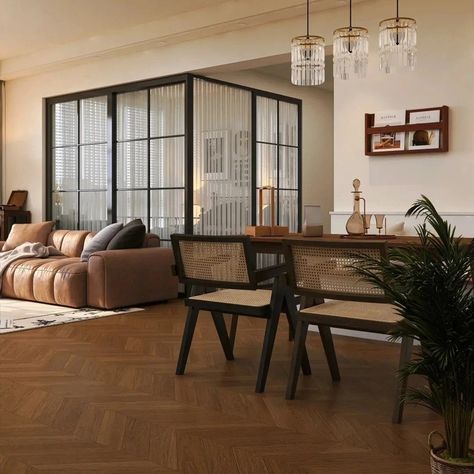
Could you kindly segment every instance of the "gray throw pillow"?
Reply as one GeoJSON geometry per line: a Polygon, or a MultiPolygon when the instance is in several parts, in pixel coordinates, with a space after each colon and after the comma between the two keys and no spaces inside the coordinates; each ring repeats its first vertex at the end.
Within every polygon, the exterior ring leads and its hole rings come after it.
{"type": "Polygon", "coordinates": [[[121,231],[123,227],[123,223],[115,223],[106,227],[97,233],[85,246],[81,254],[80,260],[84,262],[88,261],[92,253],[106,249],[110,241],[121,231]]]}
{"type": "Polygon", "coordinates": [[[146,228],[141,219],[136,219],[124,225],[123,229],[118,232],[109,243],[106,250],[130,249],[143,247],[146,233],[146,228]]]}

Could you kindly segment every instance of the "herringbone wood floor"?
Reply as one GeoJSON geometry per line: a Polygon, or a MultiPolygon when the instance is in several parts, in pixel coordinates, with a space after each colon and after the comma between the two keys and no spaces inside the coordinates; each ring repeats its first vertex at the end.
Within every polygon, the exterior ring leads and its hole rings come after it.
{"type": "Polygon", "coordinates": [[[287,323],[282,317],[265,394],[254,394],[254,387],[265,322],[243,317],[239,323],[234,362],[225,361],[210,316],[204,313],[199,319],[186,375],[178,378],[174,373],[185,315],[182,301],[150,307],[144,312],[0,336],[0,474],[118,473],[218,473],[421,474],[429,472],[426,436],[430,430],[441,427],[440,419],[419,407],[408,407],[403,425],[392,425],[390,421],[394,383],[393,373],[397,363],[397,346],[342,337],[335,339],[343,379],[337,386],[331,382],[317,334],[309,335],[309,351],[314,375],[302,378],[295,401],[284,401],[284,393],[292,345],[287,339],[287,323]]]}

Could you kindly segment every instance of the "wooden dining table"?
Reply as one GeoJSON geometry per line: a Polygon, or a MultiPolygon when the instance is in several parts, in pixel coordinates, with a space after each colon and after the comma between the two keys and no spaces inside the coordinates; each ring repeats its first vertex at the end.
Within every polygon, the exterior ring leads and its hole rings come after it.
{"type": "MultiPolygon", "coordinates": [[[[353,236],[349,236],[342,234],[325,234],[321,237],[306,237],[301,234],[293,233],[286,236],[267,236],[251,237],[251,241],[257,253],[270,254],[279,254],[283,253],[283,248],[282,244],[283,240],[298,240],[322,242],[335,241],[345,241],[349,242],[358,241],[379,241],[387,242],[388,247],[402,247],[411,245],[415,245],[420,243],[419,237],[415,235],[413,236],[406,235],[402,236],[384,235],[371,237],[371,236],[359,237],[353,236]]],[[[462,237],[461,242],[466,245],[473,243],[473,237],[462,237]]]]}

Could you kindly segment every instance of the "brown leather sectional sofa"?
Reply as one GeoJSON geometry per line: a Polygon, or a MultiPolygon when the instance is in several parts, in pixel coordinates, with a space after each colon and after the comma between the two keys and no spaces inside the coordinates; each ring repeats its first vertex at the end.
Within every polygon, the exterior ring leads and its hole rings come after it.
{"type": "Polygon", "coordinates": [[[173,254],[171,249],[160,247],[159,237],[153,234],[147,234],[143,249],[107,250],[94,253],[87,262],[81,262],[79,258],[85,243],[95,234],[87,231],[56,230],[49,234],[48,243],[62,252],[65,256],[57,256],[44,259],[22,259],[12,263],[3,274],[1,296],[67,306],[77,308],[86,306],[109,309],[162,301],[177,297],[178,287],[177,277],[172,276],[173,254]]]}

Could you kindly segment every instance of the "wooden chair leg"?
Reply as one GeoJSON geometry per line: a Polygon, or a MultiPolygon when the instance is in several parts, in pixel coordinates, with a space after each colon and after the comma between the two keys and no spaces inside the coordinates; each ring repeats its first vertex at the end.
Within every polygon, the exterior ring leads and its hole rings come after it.
{"type": "Polygon", "coordinates": [[[184,373],[191,344],[198,316],[199,310],[191,307],[188,309],[188,313],[183,334],[179,357],[177,362],[176,375],[183,375],[184,373]]]}
{"type": "Polygon", "coordinates": [[[238,321],[239,315],[232,315],[229,337],[232,349],[234,349],[236,336],[238,321]]]}
{"type": "Polygon", "coordinates": [[[228,335],[227,330],[224,319],[222,313],[213,311],[212,314],[213,321],[215,326],[225,355],[227,360],[234,360],[233,352],[231,343],[228,335]]]}
{"type": "Polygon", "coordinates": [[[308,324],[306,321],[298,320],[295,333],[295,339],[293,353],[291,362],[288,382],[286,392],[286,399],[290,400],[294,399],[295,395],[298,378],[304,352],[305,352],[305,343],[308,330],[308,324]]]}
{"type": "MultiPolygon", "coordinates": [[[[398,378],[397,386],[395,396],[395,401],[392,416],[392,423],[400,423],[402,422],[404,406],[404,397],[406,392],[407,386],[407,379],[398,378]]],[[[402,340],[400,354],[399,365],[399,369],[402,369],[406,363],[410,361],[412,353],[413,343],[413,339],[405,336],[402,340]]]]}
{"type": "Polygon", "coordinates": [[[331,331],[329,326],[319,325],[318,327],[321,339],[327,360],[333,382],[340,381],[340,374],[339,370],[333,341],[331,331]]]}
{"type": "Polygon", "coordinates": [[[272,315],[267,321],[262,351],[257,379],[256,390],[257,393],[263,393],[264,391],[267,377],[272,354],[274,342],[278,326],[280,315],[279,310],[277,313],[272,315]]]}
{"type": "Polygon", "coordinates": [[[290,315],[288,311],[286,313],[289,326],[288,339],[290,342],[294,340],[294,329],[292,320],[290,315]]]}
{"type": "MultiPolygon", "coordinates": [[[[293,295],[287,292],[285,296],[285,309],[290,329],[290,334],[295,334],[297,321],[297,309],[295,300],[293,295]]],[[[306,347],[304,347],[303,354],[301,362],[301,368],[304,375],[311,375],[311,368],[307,352],[306,347]]]]}

